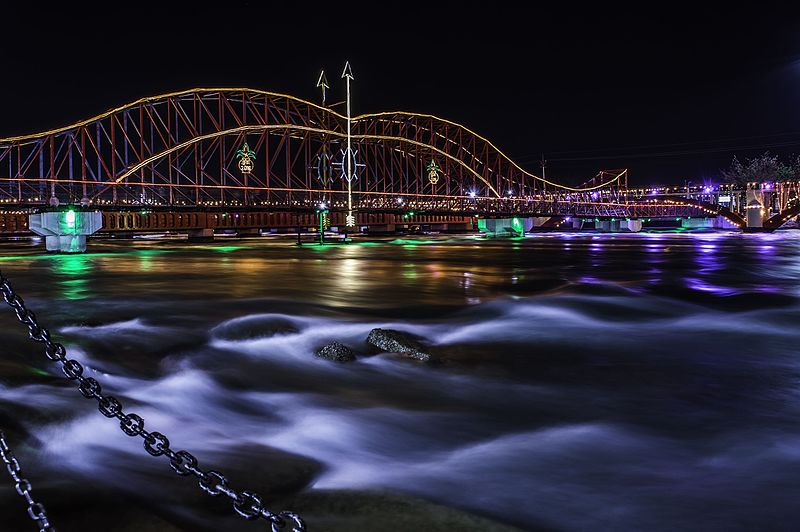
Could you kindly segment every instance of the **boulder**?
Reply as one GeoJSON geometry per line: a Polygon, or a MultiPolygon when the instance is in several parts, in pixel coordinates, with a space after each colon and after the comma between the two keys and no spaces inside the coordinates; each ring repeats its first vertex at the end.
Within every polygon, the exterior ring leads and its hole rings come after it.
{"type": "Polygon", "coordinates": [[[317,357],[338,362],[347,362],[355,360],[355,356],[350,348],[340,343],[334,341],[317,350],[315,354],[317,357]]]}
{"type": "Polygon", "coordinates": [[[418,337],[406,332],[389,329],[374,328],[370,331],[367,340],[369,344],[385,352],[396,353],[421,361],[426,362],[431,361],[432,356],[427,349],[422,343],[418,337]]]}

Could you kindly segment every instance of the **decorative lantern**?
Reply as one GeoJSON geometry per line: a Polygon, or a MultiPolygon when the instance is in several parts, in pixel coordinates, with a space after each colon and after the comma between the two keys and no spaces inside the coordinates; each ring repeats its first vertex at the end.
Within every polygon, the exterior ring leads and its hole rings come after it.
{"type": "Polygon", "coordinates": [[[438,182],[439,178],[439,173],[440,169],[435,160],[431,160],[427,167],[428,177],[431,184],[434,185],[438,182]]]}
{"type": "Polygon", "coordinates": [[[241,172],[245,174],[249,174],[253,171],[256,157],[254,151],[250,149],[246,141],[245,141],[241,149],[236,152],[236,156],[239,160],[238,165],[241,172]]]}

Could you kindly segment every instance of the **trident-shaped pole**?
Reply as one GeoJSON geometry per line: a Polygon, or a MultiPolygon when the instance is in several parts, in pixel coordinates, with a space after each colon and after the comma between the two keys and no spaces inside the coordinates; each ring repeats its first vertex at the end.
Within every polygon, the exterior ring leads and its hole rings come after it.
{"type": "Polygon", "coordinates": [[[353,160],[353,154],[351,144],[351,108],[350,85],[350,81],[354,79],[349,61],[346,61],[341,78],[346,79],[346,97],[347,119],[347,134],[346,167],[346,177],[348,189],[348,213],[346,221],[346,226],[355,226],[355,221],[352,211],[352,182],[354,169],[352,168],[353,160]]]}
{"type": "Polygon", "coordinates": [[[329,87],[327,78],[326,78],[324,70],[321,70],[320,75],[317,82],[316,87],[321,89],[322,95],[322,106],[324,107],[326,104],[326,92],[329,87]]]}

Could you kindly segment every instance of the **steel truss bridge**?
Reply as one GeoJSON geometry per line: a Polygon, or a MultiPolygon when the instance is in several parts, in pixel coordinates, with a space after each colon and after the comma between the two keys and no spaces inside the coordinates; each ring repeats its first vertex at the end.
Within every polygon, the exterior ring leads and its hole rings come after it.
{"type": "MultiPolygon", "coordinates": [[[[144,98],[72,125],[40,133],[0,139],[0,210],[10,213],[46,208],[54,203],[90,206],[103,211],[194,212],[294,212],[296,222],[303,213],[312,213],[322,201],[336,213],[347,207],[347,185],[336,165],[342,165],[348,118],[331,109],[292,96],[251,89],[196,89],[144,98]],[[236,156],[246,142],[254,155],[250,172],[242,173],[236,156]]],[[[643,218],[728,215],[717,205],[679,197],[649,197],[629,193],[626,170],[602,171],[581,186],[572,187],[546,180],[520,167],[488,140],[460,124],[430,115],[402,112],[385,112],[356,116],[350,121],[359,177],[352,182],[354,203],[360,222],[375,214],[415,215],[500,217],[505,215],[643,218]],[[438,179],[431,179],[428,167],[433,160],[439,169],[438,179]]]]}

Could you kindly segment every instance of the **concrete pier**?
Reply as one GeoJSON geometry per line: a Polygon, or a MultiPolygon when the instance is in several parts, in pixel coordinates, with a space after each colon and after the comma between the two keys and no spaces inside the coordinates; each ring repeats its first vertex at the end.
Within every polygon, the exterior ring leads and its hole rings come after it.
{"type": "Polygon", "coordinates": [[[478,222],[479,231],[490,237],[506,237],[521,236],[535,226],[535,218],[523,218],[515,217],[513,218],[492,218],[480,219],[478,222]]]}
{"type": "Polygon", "coordinates": [[[640,232],[642,229],[642,220],[624,219],[621,220],[602,220],[595,222],[595,229],[602,232],[640,232]]]}
{"type": "Polygon", "coordinates": [[[188,230],[188,242],[210,242],[214,241],[214,229],[198,229],[196,230],[188,230]]]}
{"type": "Polygon", "coordinates": [[[100,230],[102,226],[102,214],[98,212],[77,211],[71,209],[64,211],[48,212],[29,215],[29,227],[31,231],[38,235],[45,237],[47,251],[65,253],[81,253],[87,251],[86,237],[100,230]]]}
{"type": "Polygon", "coordinates": [[[764,193],[762,190],[755,188],[748,188],[746,195],[746,213],[747,229],[753,229],[757,230],[763,227],[763,223],[765,216],[765,202],[764,193]]]}

